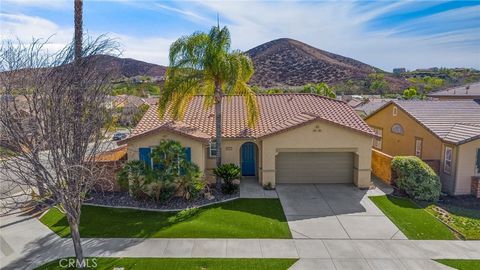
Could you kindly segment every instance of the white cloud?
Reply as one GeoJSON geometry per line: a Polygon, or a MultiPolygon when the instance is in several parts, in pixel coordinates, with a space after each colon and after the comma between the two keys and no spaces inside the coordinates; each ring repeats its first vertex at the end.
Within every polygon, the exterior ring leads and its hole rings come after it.
{"type": "Polygon", "coordinates": [[[62,48],[70,41],[73,36],[73,29],[63,28],[52,22],[43,18],[21,14],[16,14],[0,13],[0,22],[2,26],[0,32],[0,40],[7,39],[19,39],[23,42],[30,42],[34,37],[35,39],[50,40],[46,46],[46,49],[55,51],[62,48]]]}
{"type": "Polygon", "coordinates": [[[177,8],[172,7],[167,5],[161,4],[156,3],[155,6],[158,8],[177,13],[185,16],[190,19],[196,19],[204,21],[208,21],[207,19],[200,15],[191,11],[177,8]]]}
{"type": "Polygon", "coordinates": [[[124,50],[121,57],[131,58],[143,61],[152,63],[156,63],[166,65],[168,64],[168,56],[170,44],[175,40],[171,39],[163,38],[159,37],[143,38],[138,38],[124,35],[120,34],[113,33],[108,36],[115,38],[122,46],[124,50]]]}
{"type": "Polygon", "coordinates": [[[439,13],[431,16],[409,22],[402,27],[379,31],[367,31],[365,24],[370,20],[387,12],[401,8],[410,2],[399,2],[365,11],[359,12],[354,2],[268,2],[264,1],[256,2],[248,2],[202,1],[201,5],[210,10],[220,12],[220,16],[228,18],[229,22],[227,25],[231,31],[234,47],[246,50],[262,43],[276,38],[285,37],[294,38],[321,49],[357,59],[366,63],[388,70],[397,67],[406,67],[412,69],[419,67],[438,66],[464,66],[480,68],[480,50],[469,45],[463,45],[462,41],[478,40],[478,29],[445,31],[443,35],[433,34],[411,35],[395,35],[399,32],[408,29],[423,27],[437,27],[442,24],[453,24],[457,21],[467,18],[480,20],[478,7],[458,9],[452,11],[439,13]]]}
{"type": "MultiPolygon", "coordinates": [[[[0,40],[7,39],[18,39],[26,43],[31,42],[34,37],[36,39],[49,40],[45,47],[48,50],[54,52],[60,50],[70,42],[73,36],[73,28],[69,27],[61,27],[53,22],[40,17],[28,16],[24,14],[12,14],[0,13],[0,23],[2,26],[0,32],[0,40]]],[[[168,58],[169,46],[175,40],[158,37],[138,38],[118,33],[112,32],[107,35],[121,44],[123,53],[121,57],[132,58],[147,62],[163,64],[168,64],[168,58]]],[[[89,32],[89,34],[95,36],[102,33],[89,32]]]]}
{"type": "MultiPolygon", "coordinates": [[[[374,31],[367,29],[366,24],[371,20],[386,13],[404,8],[413,2],[405,1],[359,9],[358,4],[350,1],[332,2],[300,2],[284,1],[280,2],[260,1],[256,2],[250,1],[190,1],[178,2],[175,6],[162,4],[156,6],[143,3],[127,2],[134,5],[143,5],[147,8],[161,9],[172,12],[197,23],[200,29],[217,23],[210,16],[218,11],[220,15],[220,24],[228,26],[232,34],[233,48],[246,50],[276,38],[287,37],[299,40],[321,49],[357,59],[371,65],[390,70],[395,67],[405,67],[410,69],[433,66],[463,66],[480,68],[480,51],[478,47],[480,28],[462,29],[455,27],[444,29],[436,34],[423,33],[419,35],[417,30],[444,25],[454,26],[461,20],[480,20],[479,7],[457,9],[406,22],[399,27],[374,31]],[[416,31],[415,36],[408,31],[416,31]]],[[[69,42],[73,34],[73,29],[62,27],[44,18],[28,16],[23,14],[12,14],[0,13],[1,28],[0,38],[11,38],[17,36],[25,40],[35,37],[49,38],[53,33],[51,48],[60,47],[69,42]]],[[[175,40],[159,36],[137,37],[125,35],[121,29],[112,29],[111,36],[117,38],[124,48],[123,56],[160,64],[168,64],[168,46],[175,40]]],[[[177,33],[179,37],[186,33],[177,33]]],[[[89,32],[94,35],[99,33],[89,32]]]]}

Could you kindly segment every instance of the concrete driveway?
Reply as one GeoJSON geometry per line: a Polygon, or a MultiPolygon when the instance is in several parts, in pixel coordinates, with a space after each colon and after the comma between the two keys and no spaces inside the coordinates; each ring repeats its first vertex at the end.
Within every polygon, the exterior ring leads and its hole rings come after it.
{"type": "Polygon", "coordinates": [[[336,239],[407,239],[403,233],[384,215],[367,196],[382,195],[386,194],[379,188],[367,190],[361,190],[350,184],[279,184],[276,189],[284,210],[293,238],[336,239]]]}

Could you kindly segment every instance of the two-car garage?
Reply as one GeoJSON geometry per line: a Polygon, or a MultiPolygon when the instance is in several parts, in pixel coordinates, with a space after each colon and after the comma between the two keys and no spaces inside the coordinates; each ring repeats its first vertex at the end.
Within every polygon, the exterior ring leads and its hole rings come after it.
{"type": "Polygon", "coordinates": [[[275,178],[277,183],[352,183],[354,177],[353,173],[354,169],[354,153],[350,152],[280,152],[276,155],[275,162],[275,178]]]}

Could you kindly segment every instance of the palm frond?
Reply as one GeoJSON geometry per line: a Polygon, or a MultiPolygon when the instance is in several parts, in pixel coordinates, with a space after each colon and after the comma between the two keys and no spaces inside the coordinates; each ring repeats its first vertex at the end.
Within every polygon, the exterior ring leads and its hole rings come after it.
{"type": "Polygon", "coordinates": [[[180,38],[171,45],[169,57],[170,63],[166,77],[166,81],[159,102],[159,116],[164,117],[168,109],[173,119],[182,119],[190,101],[198,94],[204,95],[204,108],[211,108],[215,103],[214,93],[216,85],[220,85],[224,95],[240,95],[244,96],[248,116],[248,125],[253,126],[258,118],[258,106],[255,93],[247,84],[254,72],[254,68],[251,59],[240,51],[230,51],[231,40],[229,30],[225,27],[213,27],[208,34],[199,32],[180,38]]]}

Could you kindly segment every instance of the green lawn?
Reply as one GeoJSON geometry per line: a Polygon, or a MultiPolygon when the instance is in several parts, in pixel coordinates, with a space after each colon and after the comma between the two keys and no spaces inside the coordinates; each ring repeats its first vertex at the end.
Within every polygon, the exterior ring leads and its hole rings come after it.
{"type": "Polygon", "coordinates": [[[405,235],[410,239],[420,239],[449,240],[456,239],[455,234],[446,226],[443,223],[408,199],[389,196],[373,196],[369,198],[384,212],[386,216],[390,218],[405,235]]]}
{"type": "Polygon", "coordinates": [[[459,270],[476,270],[480,269],[480,260],[471,260],[453,259],[437,259],[439,260],[434,260],[436,261],[443,264],[459,270]]]}
{"type": "MultiPolygon", "coordinates": [[[[291,238],[291,234],[279,199],[238,199],[232,201],[195,209],[186,210],[179,212],[159,212],[89,206],[83,206],[80,227],[81,236],[87,238],[214,238],[291,238]]],[[[52,207],[40,220],[61,237],[69,237],[70,231],[66,218],[58,209],[52,207]]]]}
{"type": "MultiPolygon", "coordinates": [[[[216,259],[212,258],[206,259],[202,258],[196,259],[184,258],[180,259],[166,258],[89,258],[96,260],[97,268],[85,268],[88,269],[102,269],[109,270],[122,267],[126,270],[131,270],[138,269],[142,270],[146,269],[153,270],[285,270],[295,263],[297,259],[216,259]]],[[[36,270],[71,269],[75,268],[61,268],[59,260],[55,260],[40,267],[36,270]]],[[[92,267],[94,261],[90,260],[92,267]]],[[[61,262],[65,264],[65,261],[61,262]]]]}
{"type": "Polygon", "coordinates": [[[458,207],[451,206],[437,205],[432,204],[427,207],[426,210],[462,234],[465,239],[470,240],[480,240],[480,211],[471,209],[467,209],[458,207]]]}

